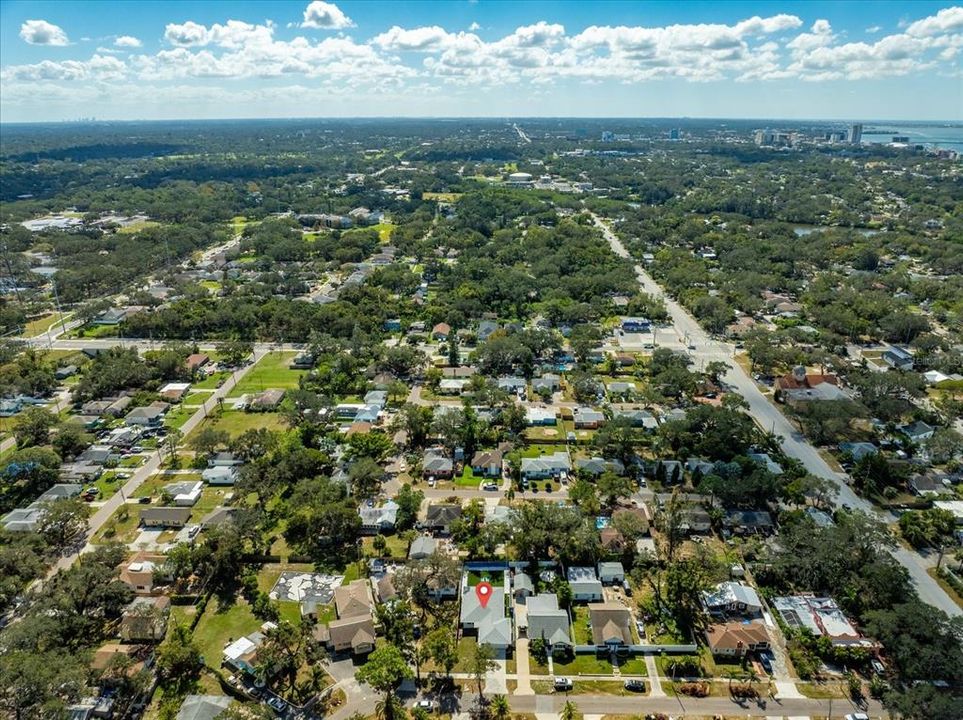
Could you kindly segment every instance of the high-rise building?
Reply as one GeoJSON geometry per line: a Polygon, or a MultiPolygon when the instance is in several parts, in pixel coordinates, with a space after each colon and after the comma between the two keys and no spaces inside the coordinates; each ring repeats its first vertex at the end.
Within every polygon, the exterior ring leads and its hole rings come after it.
{"type": "Polygon", "coordinates": [[[860,123],[856,123],[851,126],[849,136],[849,140],[850,144],[858,145],[861,144],[861,138],[863,129],[863,125],[860,123]]]}
{"type": "Polygon", "coordinates": [[[681,134],[681,130],[678,128],[672,128],[669,132],[669,140],[678,140],[681,134]]]}

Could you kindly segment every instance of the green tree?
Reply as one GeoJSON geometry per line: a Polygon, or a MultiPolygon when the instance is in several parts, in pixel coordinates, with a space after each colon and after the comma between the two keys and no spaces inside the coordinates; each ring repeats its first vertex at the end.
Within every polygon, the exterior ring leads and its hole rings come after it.
{"type": "Polygon", "coordinates": [[[46,445],[49,441],[49,435],[51,428],[56,427],[59,422],[58,418],[48,410],[38,407],[30,407],[18,414],[13,423],[13,433],[19,448],[46,445]]]}
{"type": "Polygon", "coordinates": [[[484,680],[487,673],[498,669],[498,664],[495,660],[495,652],[491,645],[487,643],[476,643],[472,648],[469,655],[467,665],[469,673],[473,678],[476,684],[479,700],[481,702],[483,695],[484,680]]]}
{"type": "Polygon", "coordinates": [[[598,491],[604,503],[609,510],[613,509],[616,505],[620,497],[626,497],[630,495],[634,489],[632,481],[628,478],[624,476],[618,475],[607,469],[599,478],[597,483],[598,487],[598,491]]]}
{"type": "Polygon", "coordinates": [[[88,527],[88,519],[90,515],[90,510],[87,504],[78,498],[65,498],[42,503],[38,531],[50,547],[60,552],[73,545],[86,535],[88,527]]]}
{"type": "Polygon", "coordinates": [[[397,702],[396,691],[403,681],[413,678],[414,674],[399,649],[393,645],[387,644],[376,649],[370,654],[366,663],[355,674],[356,679],[360,682],[370,686],[384,695],[381,707],[385,720],[394,720],[401,716],[397,702]]]}
{"type": "Polygon", "coordinates": [[[168,633],[168,637],[158,648],[156,663],[162,682],[174,687],[183,687],[199,675],[201,664],[201,656],[190,629],[187,625],[175,624],[168,633]]]}
{"type": "Polygon", "coordinates": [[[92,443],[92,436],[84,431],[83,427],[79,423],[71,422],[65,422],[59,428],[51,443],[54,449],[63,459],[72,459],[83,452],[92,443]]]}

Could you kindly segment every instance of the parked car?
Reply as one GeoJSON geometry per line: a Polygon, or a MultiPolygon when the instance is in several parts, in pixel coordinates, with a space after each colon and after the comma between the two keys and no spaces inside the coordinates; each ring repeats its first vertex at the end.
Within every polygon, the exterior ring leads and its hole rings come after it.
{"type": "Polygon", "coordinates": [[[435,701],[428,699],[424,699],[417,701],[415,707],[431,712],[435,710],[436,706],[435,701]]]}
{"type": "Polygon", "coordinates": [[[773,671],[772,658],[769,653],[765,652],[759,653],[759,658],[760,662],[765,670],[767,674],[772,675],[773,671]]]}
{"type": "Polygon", "coordinates": [[[845,716],[845,720],[869,720],[868,714],[860,712],[856,713],[850,713],[845,716]]]}
{"type": "Polygon", "coordinates": [[[150,504],[152,500],[150,496],[145,496],[138,499],[138,503],[143,504],[150,504]]]}
{"type": "Polygon", "coordinates": [[[881,675],[885,673],[885,668],[881,662],[874,658],[871,662],[871,666],[873,670],[876,674],[881,675]]]}
{"type": "Polygon", "coordinates": [[[482,486],[484,491],[497,491],[498,487],[497,483],[491,482],[487,482],[482,486]]]}
{"type": "Polygon", "coordinates": [[[634,692],[645,692],[645,684],[643,680],[635,679],[629,679],[624,682],[624,688],[629,691],[634,692]]]}
{"type": "Polygon", "coordinates": [[[556,691],[567,691],[573,689],[573,683],[571,679],[566,677],[556,677],[553,682],[553,686],[556,691]]]}
{"type": "Polygon", "coordinates": [[[280,713],[286,712],[287,707],[285,702],[276,696],[271,696],[267,701],[267,703],[271,708],[280,713]]]}

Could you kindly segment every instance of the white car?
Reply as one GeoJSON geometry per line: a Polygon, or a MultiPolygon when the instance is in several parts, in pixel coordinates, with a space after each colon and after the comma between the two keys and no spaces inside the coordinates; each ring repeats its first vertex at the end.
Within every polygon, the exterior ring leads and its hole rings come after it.
{"type": "Polygon", "coordinates": [[[556,691],[562,690],[563,691],[571,690],[573,688],[573,684],[572,680],[566,677],[556,677],[553,682],[553,686],[556,691]]]}
{"type": "Polygon", "coordinates": [[[415,706],[416,707],[430,712],[434,710],[436,706],[435,701],[427,699],[422,699],[417,702],[415,706]]]}
{"type": "Polygon", "coordinates": [[[844,720],[869,720],[868,714],[859,712],[860,713],[851,713],[846,715],[844,720]]]}

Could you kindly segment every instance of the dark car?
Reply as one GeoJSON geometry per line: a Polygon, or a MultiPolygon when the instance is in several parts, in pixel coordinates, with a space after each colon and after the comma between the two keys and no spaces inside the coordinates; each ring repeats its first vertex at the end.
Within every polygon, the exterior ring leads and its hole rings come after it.
{"type": "Polygon", "coordinates": [[[624,688],[629,691],[634,692],[645,692],[645,684],[643,680],[635,679],[629,679],[624,682],[624,688]]]}
{"type": "Polygon", "coordinates": [[[149,496],[146,496],[139,498],[138,501],[141,504],[150,504],[151,502],[151,497],[149,496]]]}
{"type": "Polygon", "coordinates": [[[759,660],[766,672],[766,673],[771,675],[773,671],[772,658],[770,654],[765,652],[759,654],[759,660]]]}

